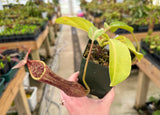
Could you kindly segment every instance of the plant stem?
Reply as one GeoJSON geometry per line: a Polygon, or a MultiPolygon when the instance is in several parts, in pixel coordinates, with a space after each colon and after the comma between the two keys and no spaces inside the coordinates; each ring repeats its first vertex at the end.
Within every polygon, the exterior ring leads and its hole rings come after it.
{"type": "Polygon", "coordinates": [[[137,45],[137,51],[139,52],[140,51],[140,47],[138,42],[134,34],[132,33],[131,33],[137,45]]]}
{"type": "Polygon", "coordinates": [[[90,57],[92,49],[94,43],[93,39],[90,47],[89,53],[87,57],[87,58],[84,69],[82,80],[87,90],[86,89],[86,94],[89,94],[90,90],[90,89],[85,80],[87,68],[90,57]]]}

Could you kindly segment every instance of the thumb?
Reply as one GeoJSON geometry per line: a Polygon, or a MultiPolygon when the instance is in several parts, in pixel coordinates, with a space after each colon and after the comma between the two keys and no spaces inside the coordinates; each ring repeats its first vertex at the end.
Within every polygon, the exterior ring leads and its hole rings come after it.
{"type": "Polygon", "coordinates": [[[113,102],[115,95],[115,87],[113,87],[105,96],[105,97],[101,99],[102,102],[106,104],[107,102],[107,104],[111,104],[113,102]]]}
{"type": "Polygon", "coordinates": [[[70,81],[78,81],[79,71],[74,73],[69,77],[68,81],[69,80],[70,81]]]}

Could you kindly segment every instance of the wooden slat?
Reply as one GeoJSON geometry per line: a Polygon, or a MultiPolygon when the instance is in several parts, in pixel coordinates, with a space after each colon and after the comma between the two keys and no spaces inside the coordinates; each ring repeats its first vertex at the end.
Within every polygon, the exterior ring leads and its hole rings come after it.
{"type": "Polygon", "coordinates": [[[19,90],[16,96],[14,101],[15,103],[15,105],[19,115],[31,115],[30,109],[29,106],[25,92],[23,85],[21,85],[19,90]]]}
{"type": "Polygon", "coordinates": [[[160,70],[153,65],[152,63],[145,58],[141,58],[143,59],[138,63],[136,64],[140,69],[141,70],[153,81],[160,89],[160,70]]]}
{"type": "Polygon", "coordinates": [[[7,112],[9,108],[17,93],[20,88],[21,85],[25,76],[25,71],[24,67],[21,67],[18,71],[16,75],[11,81],[3,93],[3,94],[0,99],[0,115],[5,115],[7,112]]]}
{"type": "Polygon", "coordinates": [[[36,42],[34,41],[19,41],[15,42],[12,42],[0,43],[0,47],[7,47],[8,49],[19,48],[21,50],[23,49],[20,47],[24,47],[28,49],[30,48],[33,49],[37,49],[36,42]]]}
{"type": "MultiPolygon", "coordinates": [[[[147,32],[142,32],[138,33],[134,33],[135,36],[138,41],[142,41],[140,40],[146,38],[147,34],[147,32]]],[[[119,34],[122,35],[128,38],[133,42],[135,41],[132,36],[131,34],[119,34]]],[[[160,31],[156,31],[152,32],[152,35],[155,35],[160,34],[160,31]]]]}
{"type": "Polygon", "coordinates": [[[141,107],[145,104],[148,90],[149,84],[149,79],[140,69],[138,77],[138,86],[136,96],[135,106],[136,108],[140,108],[141,107]]]}

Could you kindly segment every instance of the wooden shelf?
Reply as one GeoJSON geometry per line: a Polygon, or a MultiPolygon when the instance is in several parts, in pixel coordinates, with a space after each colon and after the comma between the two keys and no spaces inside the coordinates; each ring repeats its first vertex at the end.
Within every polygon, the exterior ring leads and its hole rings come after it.
{"type": "MultiPolygon", "coordinates": [[[[8,85],[0,98],[0,115],[5,115],[10,107],[17,94],[21,93],[19,94],[22,95],[23,93],[23,100],[21,101],[22,105],[19,105],[19,107],[23,107],[23,110],[20,110],[27,115],[30,115],[30,112],[26,96],[24,92],[22,91],[24,90],[22,84],[23,80],[25,76],[25,71],[24,67],[21,67],[18,71],[15,76],[10,82],[8,85]]],[[[18,97],[17,97],[17,98],[21,99],[18,97]]]]}
{"type": "Polygon", "coordinates": [[[40,48],[40,47],[42,43],[45,39],[48,34],[48,25],[45,30],[38,36],[37,40],[25,41],[20,41],[12,42],[8,42],[0,43],[0,47],[7,47],[9,49],[15,48],[19,48],[19,49],[23,50],[22,47],[24,47],[28,49],[32,48],[30,49],[34,50],[40,48]]]}
{"type": "Polygon", "coordinates": [[[141,70],[142,72],[143,70],[143,73],[149,77],[151,81],[152,80],[157,86],[158,87],[160,88],[160,70],[149,61],[145,58],[142,58],[142,59],[139,64],[138,62],[137,65],[141,70]]]}
{"type": "Polygon", "coordinates": [[[47,55],[50,56],[51,52],[48,53],[49,50],[50,52],[50,45],[48,44],[49,40],[48,39],[49,27],[47,26],[44,31],[40,34],[36,40],[26,41],[22,41],[10,42],[0,43],[0,47],[7,47],[8,49],[19,48],[21,50],[25,50],[21,47],[27,48],[25,49],[30,49],[30,47],[32,51],[31,54],[33,59],[38,60],[40,59],[39,54],[39,49],[41,46],[43,42],[47,42],[45,46],[46,52],[47,50],[47,55]]]}
{"type": "Polygon", "coordinates": [[[151,80],[156,84],[159,89],[160,87],[160,70],[154,65],[144,57],[140,62],[136,64],[139,68],[140,69],[138,77],[138,84],[136,98],[135,103],[135,107],[138,108],[142,107],[144,104],[145,106],[147,94],[149,85],[149,81],[151,80]]]}
{"type": "MultiPolygon", "coordinates": [[[[147,34],[147,32],[141,32],[137,33],[134,33],[135,36],[138,41],[142,41],[140,40],[146,38],[147,34]]],[[[122,35],[128,38],[130,38],[130,39],[133,43],[135,41],[132,36],[131,34],[120,34],[118,35],[122,35]]],[[[152,35],[157,35],[158,34],[159,36],[160,32],[160,31],[154,31],[153,30],[152,35]]]]}

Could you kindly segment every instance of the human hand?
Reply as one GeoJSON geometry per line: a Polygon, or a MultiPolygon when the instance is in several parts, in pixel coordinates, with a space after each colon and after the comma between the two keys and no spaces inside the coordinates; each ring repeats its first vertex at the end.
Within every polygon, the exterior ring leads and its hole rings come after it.
{"type": "MultiPolygon", "coordinates": [[[[67,109],[70,115],[107,115],[109,114],[109,110],[114,98],[115,94],[115,88],[113,87],[105,96],[104,98],[100,99],[93,99],[86,97],[88,96],[82,97],[71,97],[67,95],[62,91],[61,94],[61,100],[63,103],[63,104],[67,109]]],[[[71,81],[78,81],[79,72],[75,72],[77,73],[72,74],[70,78],[68,79],[71,81]]]]}

